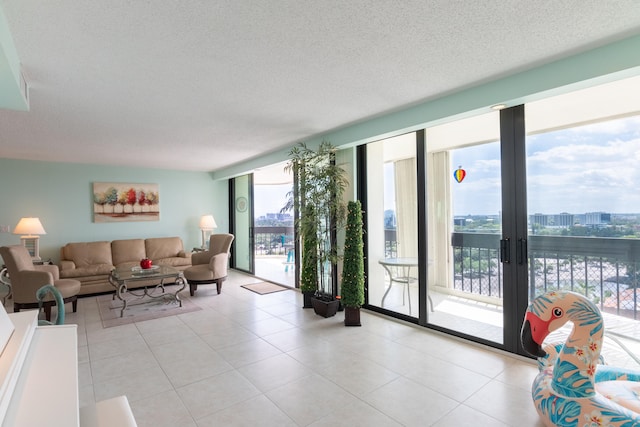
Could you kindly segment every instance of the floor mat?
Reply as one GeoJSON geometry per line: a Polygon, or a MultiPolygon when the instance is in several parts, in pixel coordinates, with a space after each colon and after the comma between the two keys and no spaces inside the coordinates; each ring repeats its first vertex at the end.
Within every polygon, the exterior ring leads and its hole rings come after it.
{"type": "Polygon", "coordinates": [[[266,294],[282,291],[290,289],[290,288],[269,282],[261,282],[247,285],[242,285],[242,287],[251,291],[257,293],[261,295],[266,294]]]}

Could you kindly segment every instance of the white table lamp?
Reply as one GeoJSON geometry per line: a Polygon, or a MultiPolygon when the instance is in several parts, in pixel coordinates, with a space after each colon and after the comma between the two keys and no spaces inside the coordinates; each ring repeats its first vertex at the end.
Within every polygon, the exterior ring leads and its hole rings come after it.
{"type": "Polygon", "coordinates": [[[217,227],[214,217],[211,215],[203,215],[200,220],[199,227],[202,233],[202,249],[206,249],[206,233],[211,231],[217,227]]]}
{"type": "Polygon", "coordinates": [[[20,235],[22,243],[28,250],[33,260],[40,260],[39,253],[39,235],[44,235],[46,233],[39,219],[34,217],[23,217],[14,229],[13,234],[20,235]]]}

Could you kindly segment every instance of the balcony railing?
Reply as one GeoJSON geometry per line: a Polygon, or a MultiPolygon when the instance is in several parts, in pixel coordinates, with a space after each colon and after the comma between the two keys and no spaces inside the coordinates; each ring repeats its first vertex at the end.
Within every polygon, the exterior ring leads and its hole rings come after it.
{"type": "MultiPolygon", "coordinates": [[[[529,299],[549,290],[569,290],[586,295],[603,311],[634,319],[640,319],[640,240],[632,239],[600,238],[559,236],[528,236],[529,299]]],[[[466,293],[501,298],[503,294],[503,280],[499,257],[500,235],[494,234],[457,232],[452,234],[453,260],[453,288],[466,293]]],[[[256,255],[286,255],[293,246],[294,227],[254,227],[256,255]]],[[[385,230],[385,256],[389,258],[397,255],[396,230],[385,230]]]]}
{"type": "MultiPolygon", "coordinates": [[[[632,239],[600,238],[560,236],[529,236],[527,244],[528,248],[529,299],[549,290],[568,290],[587,295],[602,311],[634,319],[640,319],[640,278],[638,272],[640,268],[640,240],[632,239]]],[[[453,260],[453,288],[466,293],[501,298],[503,294],[503,280],[499,257],[500,236],[496,234],[470,233],[452,233],[453,260]]],[[[385,245],[387,256],[394,256],[391,248],[395,248],[395,233],[387,229],[385,245]]]]}
{"type": "MultiPolygon", "coordinates": [[[[603,311],[638,320],[640,305],[638,287],[638,268],[640,260],[640,240],[632,239],[598,238],[559,236],[528,236],[529,292],[530,299],[541,293],[551,290],[570,290],[587,296],[603,311]]],[[[454,288],[462,291],[484,295],[501,297],[503,283],[499,266],[499,235],[468,233],[453,233],[452,240],[454,255],[454,288]]]]}
{"type": "Polygon", "coordinates": [[[255,255],[287,255],[289,249],[292,249],[294,245],[294,227],[277,226],[272,227],[254,227],[254,239],[255,255]]]}

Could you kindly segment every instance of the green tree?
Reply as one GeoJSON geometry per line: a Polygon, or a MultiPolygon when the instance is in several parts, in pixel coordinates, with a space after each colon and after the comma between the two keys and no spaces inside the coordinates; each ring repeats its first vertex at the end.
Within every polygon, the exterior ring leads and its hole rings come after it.
{"type": "MultiPolygon", "coordinates": [[[[323,141],[316,150],[307,147],[305,143],[300,143],[290,150],[290,160],[285,168],[286,171],[293,171],[297,179],[296,188],[288,194],[288,201],[280,212],[286,212],[294,210],[302,213],[294,224],[302,241],[303,246],[302,261],[306,257],[314,257],[317,263],[318,288],[322,293],[335,295],[335,285],[330,277],[338,259],[338,249],[336,239],[336,231],[344,222],[346,209],[342,199],[347,183],[346,172],[340,167],[335,164],[335,153],[337,149],[327,141],[323,141]],[[314,233],[315,245],[304,243],[314,233]],[[308,215],[307,206],[313,206],[313,215],[308,215]],[[316,253],[310,253],[313,245],[316,253]]],[[[309,285],[302,281],[301,288],[309,285]]]]}

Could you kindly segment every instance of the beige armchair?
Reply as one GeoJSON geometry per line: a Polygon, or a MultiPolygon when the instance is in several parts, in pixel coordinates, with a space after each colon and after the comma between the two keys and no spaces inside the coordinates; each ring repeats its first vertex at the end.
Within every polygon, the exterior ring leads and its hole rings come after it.
{"type": "Polygon", "coordinates": [[[229,258],[231,245],[234,239],[234,235],[230,234],[215,234],[210,236],[209,249],[208,251],[193,253],[191,260],[192,266],[184,270],[184,276],[190,287],[190,295],[193,296],[199,284],[210,284],[215,283],[217,287],[217,293],[220,294],[223,282],[227,276],[229,258]]]}
{"type": "MultiPolygon", "coordinates": [[[[80,282],[72,279],[60,279],[57,265],[40,265],[34,266],[30,255],[25,247],[20,245],[0,247],[0,254],[8,271],[14,305],[14,312],[18,312],[23,309],[39,308],[39,303],[36,297],[36,291],[41,287],[48,284],[53,284],[62,296],[64,303],[72,303],[73,312],[77,311],[77,295],[80,290],[80,282]]],[[[51,307],[56,303],[51,294],[43,300],[43,307],[47,321],[51,321],[51,307]]],[[[58,307],[60,311],[64,307],[58,307]]]]}

